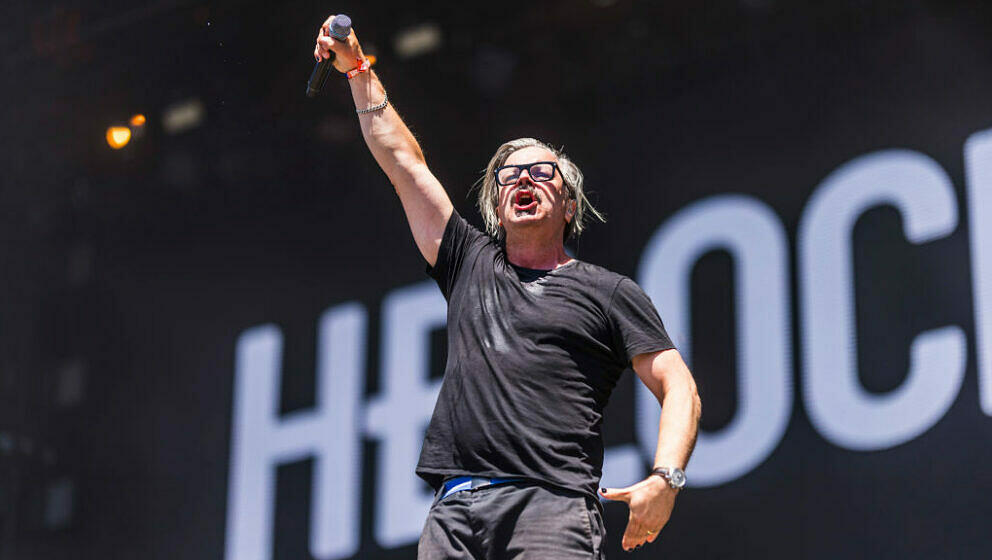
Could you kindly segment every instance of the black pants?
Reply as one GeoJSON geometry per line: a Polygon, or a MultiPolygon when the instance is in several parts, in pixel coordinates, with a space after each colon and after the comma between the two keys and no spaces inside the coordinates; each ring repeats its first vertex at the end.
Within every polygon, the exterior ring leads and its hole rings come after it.
{"type": "Polygon", "coordinates": [[[436,499],[430,510],[419,544],[418,560],[500,560],[504,559],[525,560],[605,559],[604,546],[605,529],[599,505],[593,498],[534,483],[508,483],[455,493],[440,501],[436,499]]]}

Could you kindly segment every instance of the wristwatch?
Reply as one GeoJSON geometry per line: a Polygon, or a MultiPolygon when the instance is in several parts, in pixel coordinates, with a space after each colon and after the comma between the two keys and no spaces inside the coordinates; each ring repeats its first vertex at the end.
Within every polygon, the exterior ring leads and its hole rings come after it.
{"type": "Polygon", "coordinates": [[[651,474],[659,476],[667,481],[670,487],[676,489],[682,489],[686,484],[686,476],[683,470],[677,467],[671,468],[663,467],[659,467],[652,470],[651,474]]]}

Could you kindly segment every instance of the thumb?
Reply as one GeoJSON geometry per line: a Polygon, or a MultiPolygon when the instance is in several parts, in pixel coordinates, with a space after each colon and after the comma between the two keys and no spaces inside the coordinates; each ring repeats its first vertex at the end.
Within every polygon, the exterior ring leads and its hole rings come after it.
{"type": "Polygon", "coordinates": [[[604,488],[600,488],[600,495],[605,498],[611,500],[629,503],[630,499],[630,487],[619,489],[604,488]]]}

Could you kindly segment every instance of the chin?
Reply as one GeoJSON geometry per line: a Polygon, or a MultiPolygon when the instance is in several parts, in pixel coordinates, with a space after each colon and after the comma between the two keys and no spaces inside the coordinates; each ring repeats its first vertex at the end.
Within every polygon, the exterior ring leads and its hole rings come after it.
{"type": "Polygon", "coordinates": [[[538,224],[544,221],[544,217],[536,215],[523,215],[519,216],[515,216],[511,219],[508,220],[504,220],[504,224],[521,225],[527,225],[538,224]]]}

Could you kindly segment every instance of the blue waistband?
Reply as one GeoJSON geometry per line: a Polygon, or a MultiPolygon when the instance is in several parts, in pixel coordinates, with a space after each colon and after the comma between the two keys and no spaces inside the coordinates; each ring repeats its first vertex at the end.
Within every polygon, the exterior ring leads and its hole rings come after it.
{"type": "Polygon", "coordinates": [[[494,478],[482,477],[464,476],[450,479],[444,482],[439,500],[442,500],[452,494],[462,491],[475,489],[500,484],[519,481],[524,479],[518,478],[494,478]]]}

